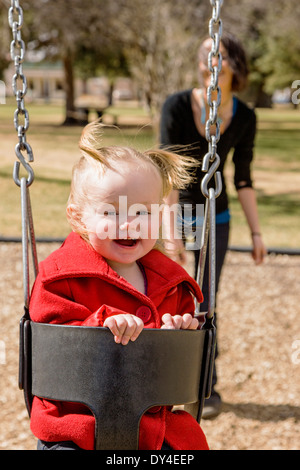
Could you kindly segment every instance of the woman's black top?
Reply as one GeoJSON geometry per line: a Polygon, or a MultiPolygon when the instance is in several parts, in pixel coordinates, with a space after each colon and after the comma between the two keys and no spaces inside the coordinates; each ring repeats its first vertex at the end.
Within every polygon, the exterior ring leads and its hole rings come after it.
{"type": "MultiPolygon", "coordinates": [[[[218,169],[221,173],[222,179],[222,193],[216,200],[216,212],[220,213],[228,209],[228,199],[224,177],[224,167],[229,151],[234,148],[233,157],[233,161],[235,166],[234,179],[234,183],[237,190],[246,187],[252,187],[250,166],[253,158],[253,151],[256,128],[256,116],[254,111],[236,97],[236,110],[230,124],[221,136],[217,146],[217,152],[220,158],[220,165],[218,169]]],[[[192,90],[188,90],[174,94],[168,97],[163,106],[161,120],[161,134],[160,138],[161,146],[185,155],[191,156],[201,161],[208,150],[208,144],[205,137],[200,134],[195,125],[191,103],[191,98],[192,90]]],[[[200,186],[201,179],[206,174],[202,172],[200,164],[196,171],[196,182],[192,183],[186,191],[181,191],[180,196],[180,200],[191,202],[195,204],[205,204],[205,198],[202,194],[200,186]]],[[[209,184],[214,185],[214,178],[209,184]]]]}

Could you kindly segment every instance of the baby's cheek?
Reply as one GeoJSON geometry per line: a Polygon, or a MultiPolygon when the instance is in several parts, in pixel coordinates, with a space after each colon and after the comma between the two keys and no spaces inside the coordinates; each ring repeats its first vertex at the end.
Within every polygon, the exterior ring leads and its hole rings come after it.
{"type": "Polygon", "coordinates": [[[101,240],[109,239],[113,240],[117,238],[116,227],[116,222],[112,220],[104,218],[98,217],[96,224],[96,228],[95,232],[97,237],[101,240]]]}
{"type": "Polygon", "coordinates": [[[156,240],[160,238],[160,233],[161,221],[159,215],[156,216],[155,213],[150,219],[149,217],[148,232],[148,238],[154,240],[156,240]]]}
{"type": "Polygon", "coordinates": [[[130,222],[128,230],[128,236],[133,239],[148,239],[150,238],[149,234],[151,234],[151,227],[149,226],[148,219],[147,217],[143,217],[141,216],[130,222]]]}

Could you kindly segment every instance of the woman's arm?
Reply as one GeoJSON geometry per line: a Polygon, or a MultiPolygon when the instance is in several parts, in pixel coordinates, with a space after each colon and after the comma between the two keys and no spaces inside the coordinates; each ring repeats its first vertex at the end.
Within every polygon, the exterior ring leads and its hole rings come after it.
{"type": "Polygon", "coordinates": [[[248,110],[243,120],[244,124],[243,130],[238,144],[236,145],[233,157],[233,161],[235,165],[234,183],[236,188],[239,200],[251,232],[253,248],[252,256],[256,264],[261,264],[266,254],[266,250],[261,236],[255,191],[252,186],[251,169],[251,165],[253,158],[253,154],[256,131],[256,116],[254,112],[248,110]]]}
{"type": "Polygon", "coordinates": [[[246,187],[237,191],[238,196],[241,206],[246,217],[247,222],[249,226],[251,234],[253,247],[252,256],[254,260],[257,265],[262,263],[267,251],[263,242],[261,234],[260,229],[257,206],[256,195],[254,189],[250,187],[246,187]]]}

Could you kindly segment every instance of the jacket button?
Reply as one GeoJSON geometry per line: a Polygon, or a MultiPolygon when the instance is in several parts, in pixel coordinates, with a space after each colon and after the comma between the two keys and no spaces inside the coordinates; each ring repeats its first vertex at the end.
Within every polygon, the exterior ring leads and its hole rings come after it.
{"type": "Polygon", "coordinates": [[[150,308],[146,306],[140,306],[136,311],[136,316],[137,316],[145,323],[151,319],[152,313],[150,308]]]}

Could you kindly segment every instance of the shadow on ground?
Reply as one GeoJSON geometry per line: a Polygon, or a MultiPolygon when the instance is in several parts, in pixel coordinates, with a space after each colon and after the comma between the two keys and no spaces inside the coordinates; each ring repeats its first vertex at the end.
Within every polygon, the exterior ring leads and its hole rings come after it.
{"type": "Polygon", "coordinates": [[[254,403],[240,403],[236,404],[224,402],[222,408],[222,412],[227,413],[232,412],[238,417],[247,419],[256,420],[263,422],[267,422],[269,421],[276,422],[285,420],[289,418],[294,418],[295,422],[300,422],[300,407],[292,406],[288,404],[272,405],[265,405],[254,403]]]}

